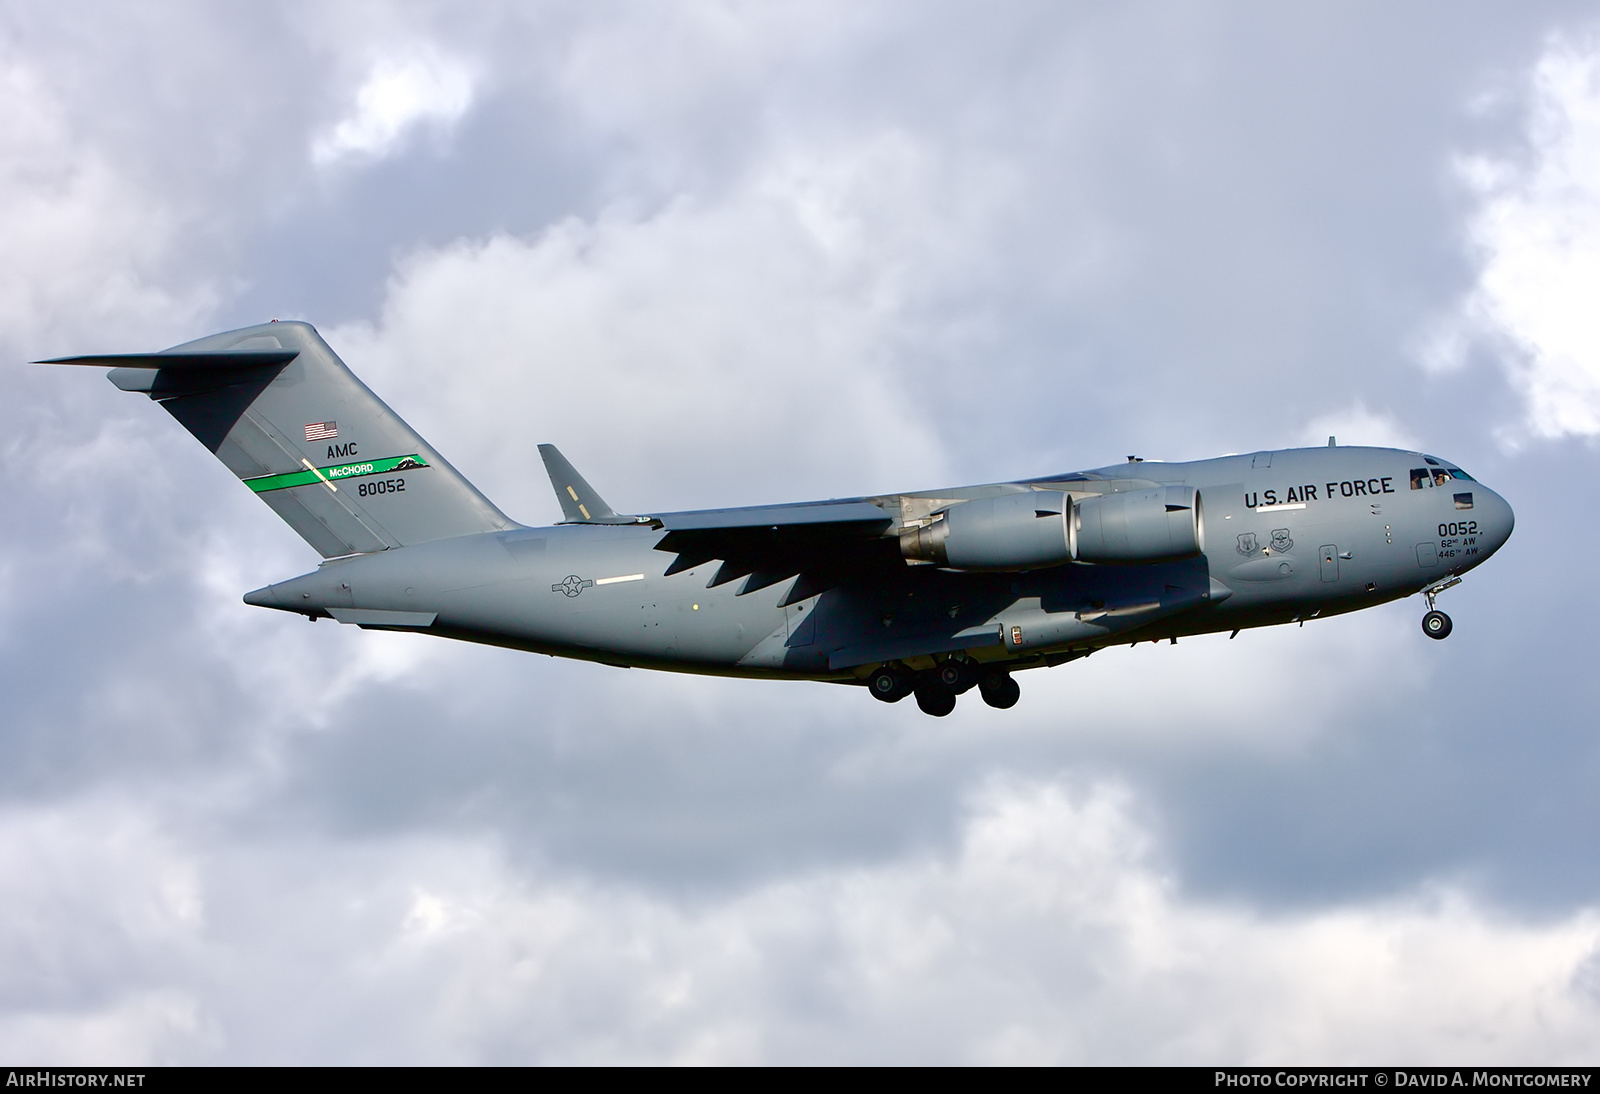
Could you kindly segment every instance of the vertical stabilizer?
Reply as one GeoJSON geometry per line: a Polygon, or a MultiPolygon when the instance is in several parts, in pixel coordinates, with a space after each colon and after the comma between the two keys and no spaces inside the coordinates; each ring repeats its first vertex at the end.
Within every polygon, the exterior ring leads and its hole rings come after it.
{"type": "Polygon", "coordinates": [[[516,526],[350,372],[309,323],[273,322],[211,336],[157,353],[63,358],[50,363],[112,365],[109,377],[120,389],[146,393],[181,423],[325,558],[373,551],[516,526]]]}

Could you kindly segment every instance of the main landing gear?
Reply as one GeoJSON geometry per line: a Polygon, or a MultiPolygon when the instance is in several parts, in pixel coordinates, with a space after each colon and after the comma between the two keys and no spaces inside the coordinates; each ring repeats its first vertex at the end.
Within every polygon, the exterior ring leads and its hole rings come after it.
{"type": "Polygon", "coordinates": [[[1424,616],[1421,623],[1423,632],[1432,639],[1441,640],[1449,636],[1453,629],[1453,624],[1449,616],[1437,610],[1435,602],[1438,594],[1461,582],[1461,578],[1456,577],[1446,582],[1424,589],[1423,593],[1430,609],[1424,616]]]}
{"type": "Polygon", "coordinates": [[[919,709],[930,716],[944,717],[954,710],[958,696],[976,686],[986,704],[999,709],[1007,709],[1015,705],[1020,697],[1020,687],[1004,669],[987,670],[964,660],[950,659],[939,663],[933,670],[915,673],[897,665],[886,665],[878,669],[867,681],[869,689],[875,698],[885,702],[896,702],[914,693],[919,709]]]}

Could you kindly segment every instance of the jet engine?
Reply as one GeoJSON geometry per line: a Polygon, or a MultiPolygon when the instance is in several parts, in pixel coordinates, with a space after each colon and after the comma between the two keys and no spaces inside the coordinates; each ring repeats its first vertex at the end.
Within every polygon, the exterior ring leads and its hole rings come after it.
{"type": "Polygon", "coordinates": [[[1166,561],[1193,556],[1204,549],[1204,527],[1200,495],[1194,487],[1172,485],[1145,490],[1097,496],[1077,502],[1071,519],[1073,556],[1077,561],[1092,563],[1140,563],[1166,561]]]}
{"type": "Polygon", "coordinates": [[[980,498],[953,505],[930,525],[901,532],[900,543],[904,557],[964,570],[1026,570],[1060,565],[1072,561],[1070,522],[1072,511],[1071,496],[1059,491],[1030,491],[980,498]]]}

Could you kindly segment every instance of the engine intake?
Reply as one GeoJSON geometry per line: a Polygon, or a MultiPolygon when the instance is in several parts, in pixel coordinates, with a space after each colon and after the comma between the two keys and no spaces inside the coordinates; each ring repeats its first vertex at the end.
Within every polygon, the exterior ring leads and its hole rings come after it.
{"type": "Polygon", "coordinates": [[[1136,563],[1165,561],[1194,556],[1204,549],[1204,525],[1200,495],[1193,486],[1171,486],[1099,496],[1080,501],[1074,508],[1071,522],[1073,557],[1082,563],[1136,563]]]}
{"type": "Polygon", "coordinates": [[[1072,511],[1071,496],[1059,491],[1026,491],[970,500],[952,506],[929,526],[906,530],[899,537],[903,557],[966,570],[1026,570],[1060,565],[1072,561],[1070,522],[1072,511]]]}

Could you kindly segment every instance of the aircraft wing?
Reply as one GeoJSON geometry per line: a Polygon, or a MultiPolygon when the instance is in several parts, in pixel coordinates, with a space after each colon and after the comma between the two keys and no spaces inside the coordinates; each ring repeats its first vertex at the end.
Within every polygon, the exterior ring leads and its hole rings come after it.
{"type": "Polygon", "coordinates": [[[723,563],[708,583],[709,588],[740,578],[746,578],[737,595],[744,595],[797,575],[801,577],[785,598],[785,604],[797,602],[832,587],[851,574],[883,565],[901,565],[896,543],[881,536],[893,524],[889,513],[867,501],[847,501],[659,514],[654,518],[667,533],[655,547],[678,556],[665,572],[669,575],[719,560],[723,563]]]}

